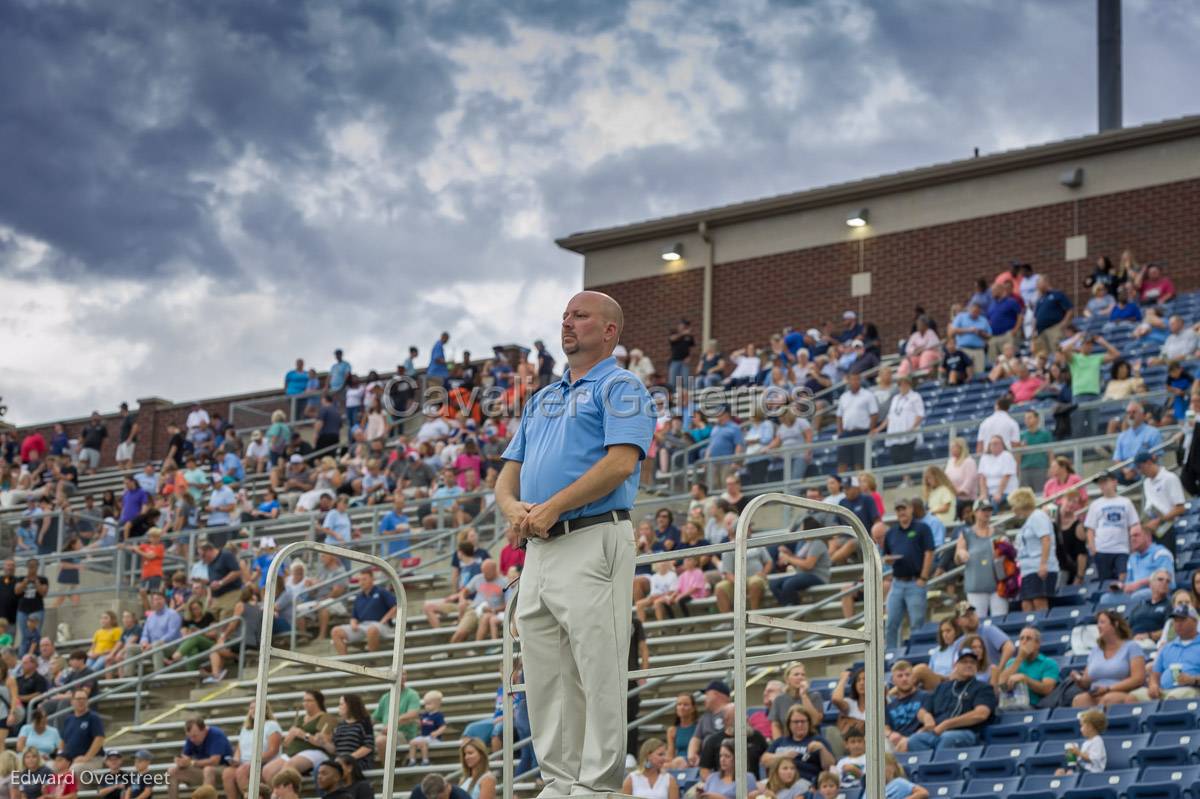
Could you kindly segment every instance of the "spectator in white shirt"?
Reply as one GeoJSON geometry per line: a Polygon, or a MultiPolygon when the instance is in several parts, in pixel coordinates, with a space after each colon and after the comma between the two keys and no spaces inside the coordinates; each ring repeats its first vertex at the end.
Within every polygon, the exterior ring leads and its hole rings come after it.
{"type": "Polygon", "coordinates": [[[1008,413],[1013,401],[1011,394],[1005,393],[996,398],[994,412],[983,421],[978,429],[976,454],[983,454],[986,443],[994,437],[999,437],[1004,447],[1009,450],[1021,444],[1021,433],[1019,423],[1008,413]]]}
{"type": "Polygon", "coordinates": [[[1143,484],[1144,494],[1143,513],[1147,518],[1141,525],[1153,538],[1154,543],[1162,544],[1174,555],[1176,545],[1175,536],[1169,534],[1176,518],[1184,513],[1185,498],[1180,478],[1171,471],[1160,466],[1155,455],[1142,450],[1135,458],[1135,463],[1144,478],[1143,484]]]}
{"type": "Polygon", "coordinates": [[[979,499],[988,501],[992,505],[994,512],[998,512],[1007,505],[1007,496],[1018,487],[1017,465],[1012,453],[1006,449],[1002,437],[994,434],[989,441],[987,451],[980,456],[978,468],[979,499]]]}
{"type": "MultiPolygon", "coordinates": [[[[791,409],[785,411],[779,416],[776,437],[779,448],[784,450],[813,443],[813,431],[811,423],[806,419],[796,415],[791,409]]],[[[799,453],[792,452],[785,455],[791,460],[790,479],[800,479],[806,477],[813,458],[812,449],[799,453]]]]}
{"type": "Polygon", "coordinates": [[[261,430],[254,430],[251,436],[251,440],[246,448],[244,458],[244,465],[250,473],[261,473],[265,471],[270,455],[270,451],[261,430]]]}
{"type": "Polygon", "coordinates": [[[1186,360],[1192,357],[1200,345],[1200,337],[1198,337],[1195,329],[1186,325],[1183,319],[1178,315],[1172,315],[1169,319],[1169,334],[1163,344],[1158,358],[1152,362],[1163,363],[1175,360],[1186,360]]]}
{"type": "Polygon", "coordinates": [[[904,435],[918,430],[922,424],[926,414],[923,398],[918,392],[913,391],[911,379],[907,374],[898,379],[899,391],[890,401],[886,417],[886,421],[876,426],[873,432],[877,435],[886,431],[888,436],[885,442],[891,454],[891,460],[893,464],[911,463],[919,436],[915,435],[904,435]]]}
{"type": "Polygon", "coordinates": [[[1130,532],[1138,522],[1138,514],[1132,502],[1126,497],[1116,495],[1117,483],[1115,474],[1106,472],[1098,480],[1102,495],[1090,503],[1084,522],[1087,539],[1087,548],[1096,567],[1099,579],[1103,581],[1120,579],[1125,573],[1130,551],[1130,532]]]}
{"type": "MultiPolygon", "coordinates": [[[[837,433],[840,438],[866,435],[877,425],[879,409],[877,401],[873,393],[862,388],[860,374],[848,374],[846,378],[846,389],[839,398],[836,411],[837,421],[837,433]]],[[[840,446],[838,452],[838,466],[840,471],[852,470],[857,471],[863,469],[865,447],[863,443],[840,446]]]]}
{"type": "Polygon", "coordinates": [[[671,601],[673,594],[678,587],[678,577],[671,560],[655,562],[654,571],[649,578],[650,584],[650,590],[649,595],[635,603],[636,615],[641,622],[646,623],[646,610],[649,606],[654,608],[656,619],[661,620],[668,618],[671,601]]]}
{"type": "Polygon", "coordinates": [[[749,344],[744,348],[731,353],[730,359],[735,363],[735,367],[728,378],[723,382],[726,387],[746,386],[755,384],[762,369],[762,363],[754,344],[749,344]]]}

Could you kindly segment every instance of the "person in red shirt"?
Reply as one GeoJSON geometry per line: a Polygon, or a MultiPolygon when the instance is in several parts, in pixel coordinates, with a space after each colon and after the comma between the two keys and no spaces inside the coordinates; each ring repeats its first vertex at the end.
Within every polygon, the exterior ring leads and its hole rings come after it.
{"type": "Polygon", "coordinates": [[[163,582],[165,547],[162,543],[162,530],[157,527],[151,527],[147,533],[147,540],[137,544],[122,544],[121,546],[139,556],[142,560],[142,573],[140,587],[140,592],[144,594],[161,590],[163,582]]]}
{"type": "Polygon", "coordinates": [[[71,770],[71,761],[65,750],[60,750],[54,754],[52,765],[54,773],[53,778],[49,779],[43,791],[43,797],[53,797],[57,799],[74,799],[79,794],[76,779],[71,770]]]}
{"type": "Polygon", "coordinates": [[[523,569],[525,561],[526,550],[518,546],[519,540],[514,529],[510,527],[505,531],[505,544],[500,551],[500,573],[507,576],[512,568],[523,569]]]}
{"type": "Polygon", "coordinates": [[[46,441],[39,431],[35,431],[25,436],[20,445],[20,459],[23,464],[33,464],[39,462],[44,456],[48,448],[46,441]]]}
{"type": "Polygon", "coordinates": [[[1152,265],[1147,268],[1145,276],[1141,281],[1139,287],[1141,304],[1161,304],[1169,301],[1174,298],[1176,291],[1172,280],[1164,275],[1160,267],[1156,265],[1152,265]]]}

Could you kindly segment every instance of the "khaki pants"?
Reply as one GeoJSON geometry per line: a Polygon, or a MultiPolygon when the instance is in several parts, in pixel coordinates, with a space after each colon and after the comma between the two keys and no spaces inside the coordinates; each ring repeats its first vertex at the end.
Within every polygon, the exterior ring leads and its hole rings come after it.
{"type": "Polygon", "coordinates": [[[1046,329],[1037,335],[1034,341],[1033,349],[1036,349],[1039,345],[1045,348],[1045,349],[1052,358],[1055,353],[1062,338],[1064,324],[1061,322],[1046,329]]]}
{"type": "Polygon", "coordinates": [[[214,767],[210,766],[203,768],[193,766],[183,769],[172,766],[169,772],[168,783],[168,799],[178,799],[180,785],[185,785],[194,789],[203,784],[207,784],[216,787],[219,783],[221,766],[214,767]]]}
{"type": "MultiPolygon", "coordinates": [[[[1162,699],[1189,699],[1200,697],[1200,690],[1192,686],[1181,686],[1162,691],[1162,699]]],[[[1149,693],[1147,688],[1140,688],[1130,692],[1130,697],[1139,702],[1146,702],[1155,701],[1150,698],[1149,693]]]]}
{"type": "Polygon", "coordinates": [[[1018,328],[1014,328],[1004,334],[994,335],[988,339],[987,346],[987,354],[988,362],[993,363],[998,359],[1005,344],[1011,343],[1015,345],[1019,345],[1019,340],[1013,335],[1018,332],[1018,328]]]}
{"type": "Polygon", "coordinates": [[[241,590],[231,590],[211,600],[209,608],[218,619],[227,619],[231,615],[232,611],[240,599],[241,590]]]}
{"type": "Polygon", "coordinates": [[[635,548],[633,526],[629,521],[598,524],[554,539],[531,539],[518,593],[515,616],[520,637],[532,738],[545,786],[539,796],[560,796],[575,793],[620,792],[623,783],[626,742],[626,695],[635,548]]]}
{"type": "Polygon", "coordinates": [[[971,358],[975,377],[983,373],[986,367],[985,348],[975,348],[959,347],[960,351],[971,358]]]}

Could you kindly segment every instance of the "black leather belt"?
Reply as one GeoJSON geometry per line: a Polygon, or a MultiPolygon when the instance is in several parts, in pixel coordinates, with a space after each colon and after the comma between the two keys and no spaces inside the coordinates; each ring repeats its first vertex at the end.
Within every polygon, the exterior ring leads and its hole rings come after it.
{"type": "Polygon", "coordinates": [[[626,521],[630,519],[630,513],[626,510],[617,510],[604,513],[567,520],[561,520],[549,528],[547,538],[555,538],[577,530],[604,523],[615,523],[621,521],[626,521]]]}

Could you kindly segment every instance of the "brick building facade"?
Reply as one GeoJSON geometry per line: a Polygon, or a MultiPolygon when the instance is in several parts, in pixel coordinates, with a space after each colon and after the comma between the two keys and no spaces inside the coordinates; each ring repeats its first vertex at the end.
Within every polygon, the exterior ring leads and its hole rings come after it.
{"type": "Polygon", "coordinates": [[[584,256],[584,286],[612,294],[625,308],[624,346],[641,348],[665,373],[669,330],[681,318],[691,319],[698,340],[705,329],[725,353],[752,343],[760,347],[785,326],[815,328],[852,308],[879,328],[886,352],[894,352],[919,305],[944,328],[952,302],[965,302],[978,278],[991,279],[1013,259],[1029,262],[1082,305],[1089,297],[1079,284],[1101,255],[1116,259],[1128,247],[1140,261],[1161,263],[1182,291],[1200,286],[1200,227],[1194,221],[1200,211],[1200,115],[778,196],[567,236],[558,245],[584,256]],[[868,273],[872,290],[865,296],[852,298],[851,275],[868,273]],[[868,224],[851,227],[846,221],[861,214],[868,224]]]}
{"type": "MultiPolygon", "coordinates": [[[[1078,264],[1080,279],[1090,273],[1095,255],[1107,255],[1115,261],[1129,247],[1141,261],[1163,263],[1181,291],[1200,286],[1200,180],[1188,180],[1083,200],[1055,204],[846,242],[713,265],[712,333],[725,353],[753,342],[760,347],[785,325],[805,328],[838,318],[845,309],[859,310],[859,301],[849,296],[850,275],[861,270],[872,273],[872,293],[861,302],[864,319],[878,325],[887,352],[909,331],[915,305],[922,305],[944,330],[950,304],[967,300],[978,277],[993,278],[1013,258],[1028,262],[1072,296],[1076,268],[1063,260],[1063,240],[1077,232],[1086,233],[1093,258],[1078,264]]],[[[640,348],[665,372],[669,328],[678,318],[699,319],[702,300],[702,271],[691,270],[588,287],[612,294],[625,310],[624,344],[640,348]]],[[[1081,304],[1089,298],[1082,289],[1077,296],[1081,304]]]]}

